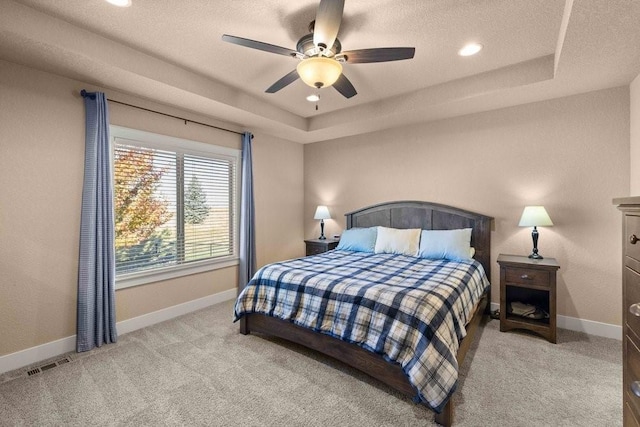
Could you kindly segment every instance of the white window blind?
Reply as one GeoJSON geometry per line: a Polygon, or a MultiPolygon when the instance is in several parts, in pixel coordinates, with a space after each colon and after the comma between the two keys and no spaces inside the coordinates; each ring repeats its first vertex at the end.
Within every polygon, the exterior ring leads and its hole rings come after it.
{"type": "Polygon", "coordinates": [[[198,150],[189,149],[195,143],[157,135],[158,141],[153,141],[153,134],[138,132],[143,138],[133,138],[114,137],[114,187],[116,259],[116,280],[146,276],[169,270],[184,270],[186,266],[212,263],[236,257],[238,151],[197,143],[198,150]],[[182,141],[189,144],[175,144],[182,141]]]}

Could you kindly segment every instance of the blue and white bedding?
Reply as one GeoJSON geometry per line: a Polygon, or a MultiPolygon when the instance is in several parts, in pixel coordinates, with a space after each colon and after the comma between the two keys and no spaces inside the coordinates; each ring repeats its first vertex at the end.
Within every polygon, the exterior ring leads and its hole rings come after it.
{"type": "Polygon", "coordinates": [[[473,315],[474,308],[490,284],[480,263],[474,260],[462,261],[432,260],[397,254],[379,254],[334,250],[319,255],[271,264],[260,269],[239,296],[235,306],[235,321],[249,313],[260,313],[290,321],[300,326],[341,339],[383,356],[386,360],[399,363],[416,391],[416,398],[440,413],[457,386],[458,368],[456,356],[460,341],[466,334],[465,326],[473,315]]]}

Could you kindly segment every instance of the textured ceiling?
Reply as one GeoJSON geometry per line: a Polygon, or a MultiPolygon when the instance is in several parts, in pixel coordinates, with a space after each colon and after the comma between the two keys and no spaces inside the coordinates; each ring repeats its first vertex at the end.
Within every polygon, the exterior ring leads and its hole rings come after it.
{"type": "Polygon", "coordinates": [[[354,98],[345,99],[332,88],[322,89],[318,112],[304,97],[315,91],[298,80],[275,94],[266,94],[263,90],[296,67],[297,60],[222,42],[221,35],[226,33],[293,49],[315,15],[319,0],[283,1],[134,0],[130,8],[117,8],[101,0],[0,0],[0,58],[168,104],[296,141],[311,142],[577,93],[629,83],[640,71],[640,2],[633,0],[412,0],[346,0],[339,38],[345,50],[379,47],[416,47],[415,59],[379,64],[346,64],[343,71],[359,92],[354,98]],[[464,58],[457,55],[457,50],[469,41],[481,42],[485,48],[476,56],[464,58]]]}

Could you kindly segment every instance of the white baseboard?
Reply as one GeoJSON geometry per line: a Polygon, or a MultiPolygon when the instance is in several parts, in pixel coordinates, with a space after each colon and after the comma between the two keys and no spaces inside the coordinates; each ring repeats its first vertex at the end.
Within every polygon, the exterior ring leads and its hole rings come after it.
{"type": "MultiPolygon", "coordinates": [[[[567,316],[557,315],[557,328],[566,329],[586,333],[591,335],[622,340],[622,328],[621,326],[594,321],[581,319],[567,316]]],[[[491,305],[491,311],[499,309],[499,304],[492,302],[491,305]]]]}
{"type": "MultiPolygon", "coordinates": [[[[119,336],[120,335],[158,323],[226,301],[234,299],[237,294],[237,289],[231,289],[222,292],[173,306],[119,322],[116,325],[119,336]]],[[[23,350],[0,357],[0,374],[34,364],[75,350],[76,346],[76,336],[74,335],[23,350]]]]}
{"type": "MultiPolygon", "coordinates": [[[[177,317],[215,304],[234,299],[237,294],[236,288],[166,308],[117,323],[117,330],[120,335],[177,317]]],[[[0,374],[33,364],[75,350],[76,342],[76,336],[74,335],[0,357],[0,374]]],[[[582,332],[592,335],[622,340],[622,326],[558,315],[557,320],[557,327],[582,332]]],[[[491,310],[499,309],[499,304],[491,302],[491,310]]]]}
{"type": "Polygon", "coordinates": [[[76,336],[74,335],[13,353],[0,357],[0,374],[14,370],[23,367],[35,364],[36,363],[75,350],[76,346],[76,336]]]}
{"type": "Polygon", "coordinates": [[[233,299],[237,296],[237,289],[231,289],[222,292],[166,308],[133,318],[122,321],[117,323],[117,328],[118,334],[123,334],[174,318],[216,304],[233,299]]]}

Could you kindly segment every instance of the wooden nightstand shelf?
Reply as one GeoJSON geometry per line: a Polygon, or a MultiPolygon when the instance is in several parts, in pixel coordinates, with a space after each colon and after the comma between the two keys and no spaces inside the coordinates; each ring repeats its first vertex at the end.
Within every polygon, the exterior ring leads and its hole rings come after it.
{"type": "Polygon", "coordinates": [[[326,252],[327,251],[335,249],[339,243],[339,239],[332,239],[329,238],[325,239],[311,239],[305,240],[306,246],[306,256],[314,255],[326,252]]]}
{"type": "Polygon", "coordinates": [[[556,272],[560,267],[554,258],[546,258],[538,260],[522,256],[499,254],[497,261],[500,266],[500,330],[504,332],[514,329],[523,329],[535,332],[541,335],[551,342],[556,344],[556,272]],[[549,318],[537,319],[532,319],[508,313],[508,305],[516,301],[537,306],[549,314],[549,318]]]}

